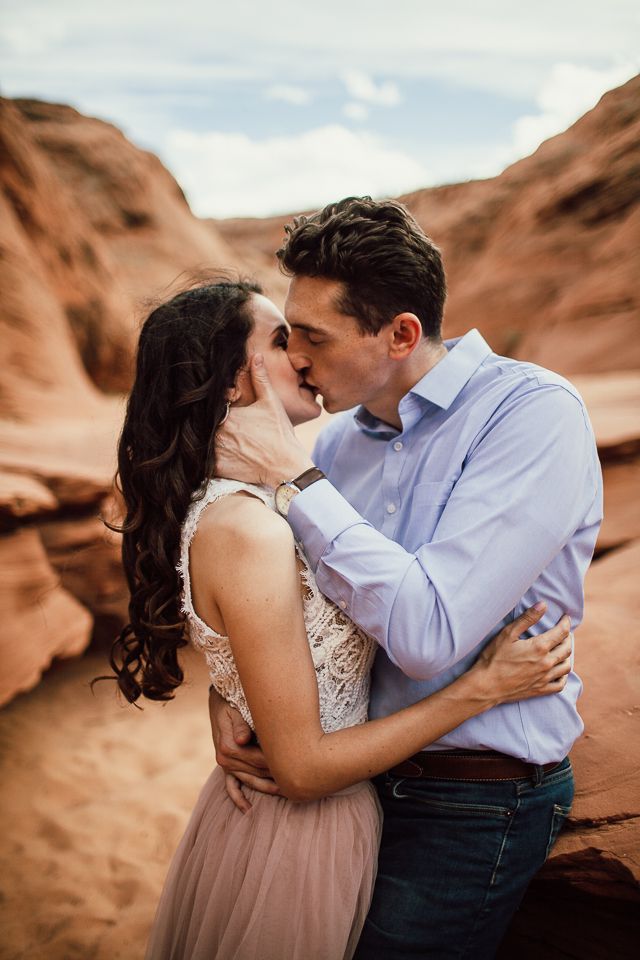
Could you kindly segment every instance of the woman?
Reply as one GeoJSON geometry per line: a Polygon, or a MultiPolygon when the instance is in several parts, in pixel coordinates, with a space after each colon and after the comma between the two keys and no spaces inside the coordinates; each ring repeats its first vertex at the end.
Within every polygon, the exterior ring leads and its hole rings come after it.
{"type": "MultiPolygon", "coordinates": [[[[206,656],[215,688],[240,711],[257,734],[281,797],[251,792],[252,809],[243,815],[226,795],[223,772],[217,767],[205,786],[168,875],[147,950],[147,960],[341,960],[352,955],[372,894],[381,816],[369,778],[392,767],[464,721],[498,703],[558,691],[569,669],[566,641],[533,669],[514,640],[543,613],[531,611],[499,634],[472,669],[447,688],[392,716],[365,724],[374,643],[318,591],[312,572],[296,549],[288,524],[274,511],[271,490],[215,478],[215,435],[231,404],[246,405],[255,400],[247,367],[253,353],[262,353],[272,383],[294,425],[316,417],[321,409],[286,357],[288,326],[277,310],[252,284],[219,282],[181,293],[152,313],[141,331],[136,376],[119,447],[119,477],[127,510],[122,555],[131,591],[130,623],[116,642],[111,661],[126,699],[170,699],[184,677],[176,654],[185,643],[183,627],[206,656]]],[[[569,634],[565,623],[551,637],[549,648],[569,634]]]]}

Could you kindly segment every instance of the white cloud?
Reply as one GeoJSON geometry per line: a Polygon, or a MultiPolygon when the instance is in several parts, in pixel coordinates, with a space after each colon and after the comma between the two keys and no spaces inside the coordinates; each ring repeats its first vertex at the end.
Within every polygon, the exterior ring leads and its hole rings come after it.
{"type": "Polygon", "coordinates": [[[593,108],[605,92],[626,82],[638,72],[637,65],[623,64],[601,71],[568,63],[559,63],[553,69],[549,78],[539,92],[536,101],[541,110],[541,114],[521,116],[514,124],[514,156],[523,157],[533,153],[543,141],[565,130],[587,111],[593,108]]]}
{"type": "Polygon", "coordinates": [[[399,105],[402,101],[398,83],[387,81],[377,85],[369,75],[359,70],[351,69],[343,73],[343,79],[349,95],[355,100],[363,101],[374,105],[391,107],[399,105]]]}
{"type": "Polygon", "coordinates": [[[321,0],[234,0],[233,4],[204,0],[113,0],[102,4],[80,0],[23,0],[4,4],[0,40],[4,35],[3,82],[11,92],[40,89],[62,75],[83,86],[85,72],[102,75],[107,90],[115,79],[143,77],[148,85],[165,84],[167,75],[189,75],[207,82],[213,65],[257,77],[264,83],[307,84],[310,79],[334,81],[346,68],[394,78],[436,77],[473,89],[488,90],[510,98],[532,98],[551,65],[564,60],[594,67],[637,55],[640,23],[637,0],[540,0],[533,5],[506,0],[449,0],[446,4],[412,0],[321,0]]]}
{"type": "Polygon", "coordinates": [[[348,195],[392,196],[430,184],[432,180],[426,169],[416,160],[387,146],[371,134],[351,131],[339,125],[329,125],[295,136],[277,137],[255,142],[245,135],[214,132],[204,134],[175,130],[168,137],[165,158],[185,191],[196,215],[221,218],[237,216],[263,216],[313,208],[348,195]]]}
{"type": "Polygon", "coordinates": [[[33,56],[38,57],[45,53],[55,44],[65,39],[67,34],[65,27],[55,15],[50,10],[42,9],[34,17],[33,12],[26,10],[19,16],[7,17],[0,29],[0,41],[6,44],[8,55],[15,54],[20,58],[33,56]]]}
{"type": "Polygon", "coordinates": [[[282,84],[269,86],[264,92],[264,98],[268,100],[280,100],[295,105],[301,106],[307,104],[311,98],[309,92],[301,87],[282,84]]]}
{"type": "Polygon", "coordinates": [[[536,102],[541,112],[535,115],[525,115],[517,119],[513,126],[511,143],[497,147],[493,156],[476,167],[472,175],[481,178],[497,175],[508,165],[535,152],[542,142],[564,131],[598,103],[604,93],[622,84],[638,73],[638,64],[629,63],[617,65],[605,70],[598,70],[569,63],[557,63],[538,92],[536,102]]]}
{"type": "Polygon", "coordinates": [[[85,0],[24,0],[5,4],[0,24],[1,88],[4,96],[30,95],[67,103],[118,124],[137,143],[161,154],[177,172],[197,208],[248,213],[307,207],[344,192],[396,192],[402,189],[390,174],[411,164],[421,172],[411,187],[429,182],[425,167],[441,182],[495,174],[576,119],[608,87],[627,78],[614,64],[630,62],[639,54],[640,23],[637,0],[540,0],[533,5],[506,0],[449,0],[446,4],[412,0],[277,0],[233,0],[182,0],[112,0],[101,4],[85,0]],[[392,130],[396,151],[378,139],[351,143],[339,159],[317,144],[327,168],[303,151],[300,123],[316,131],[332,123],[392,130]],[[173,138],[167,149],[167,131],[177,128],[237,131],[241,145],[233,148],[231,135],[212,146],[173,138]],[[302,170],[278,161],[287,174],[265,173],[263,166],[283,142],[304,161],[302,170]],[[438,109],[441,96],[447,112],[433,126],[423,119],[438,109]],[[229,152],[238,159],[241,186],[233,185],[229,152]],[[487,103],[487,122],[467,123],[471,110],[484,110],[487,103]],[[291,136],[282,140],[257,140],[276,130],[291,136]],[[357,175],[367,176],[378,172],[362,186],[348,186],[357,175]],[[505,123],[522,113],[510,137],[505,123]],[[376,179],[390,156],[383,185],[376,179]],[[249,196],[257,197],[255,210],[250,210],[249,196]],[[417,97],[424,96],[424,118],[417,97]]]}
{"type": "Polygon", "coordinates": [[[343,111],[344,115],[357,122],[363,122],[369,118],[371,111],[367,105],[360,102],[350,101],[343,106],[343,111]]]}

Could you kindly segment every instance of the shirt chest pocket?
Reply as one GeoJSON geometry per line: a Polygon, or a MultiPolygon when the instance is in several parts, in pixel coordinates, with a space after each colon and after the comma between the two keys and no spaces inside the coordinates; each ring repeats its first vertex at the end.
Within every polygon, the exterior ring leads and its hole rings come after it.
{"type": "Polygon", "coordinates": [[[445,506],[450,496],[454,486],[454,481],[443,481],[420,483],[414,488],[413,495],[411,517],[411,523],[412,531],[417,542],[411,547],[415,550],[421,544],[431,541],[445,506]]]}

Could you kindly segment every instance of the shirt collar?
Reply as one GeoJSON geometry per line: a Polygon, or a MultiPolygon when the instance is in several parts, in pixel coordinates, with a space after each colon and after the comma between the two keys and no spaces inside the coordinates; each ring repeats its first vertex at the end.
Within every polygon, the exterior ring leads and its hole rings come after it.
{"type": "Polygon", "coordinates": [[[399,435],[401,431],[371,414],[363,405],[354,410],[354,418],[358,426],[366,433],[374,435],[378,438],[388,440],[399,435]]]}
{"type": "Polygon", "coordinates": [[[477,329],[473,329],[462,337],[445,341],[448,352],[411,390],[409,394],[415,394],[445,410],[449,408],[476,370],[491,353],[491,349],[477,329]]]}
{"type": "MultiPolygon", "coordinates": [[[[449,408],[474,373],[491,352],[491,349],[477,329],[474,328],[462,337],[444,341],[448,352],[409,392],[400,402],[400,414],[405,429],[412,424],[405,423],[408,414],[411,420],[420,417],[421,411],[414,410],[412,417],[410,409],[420,399],[434,404],[445,410],[449,408]]],[[[390,439],[401,432],[380,420],[367,411],[365,407],[361,406],[353,413],[358,426],[366,432],[374,434],[382,439],[390,439]]]]}

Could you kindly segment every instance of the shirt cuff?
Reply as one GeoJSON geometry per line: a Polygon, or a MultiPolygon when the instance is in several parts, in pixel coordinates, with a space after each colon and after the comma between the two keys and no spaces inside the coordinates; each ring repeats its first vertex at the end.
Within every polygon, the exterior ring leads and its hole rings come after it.
{"type": "Polygon", "coordinates": [[[296,539],[301,546],[314,572],[326,549],[343,532],[354,525],[363,524],[370,526],[345,499],[328,480],[323,479],[315,482],[295,496],[291,502],[287,518],[296,539]]]}

